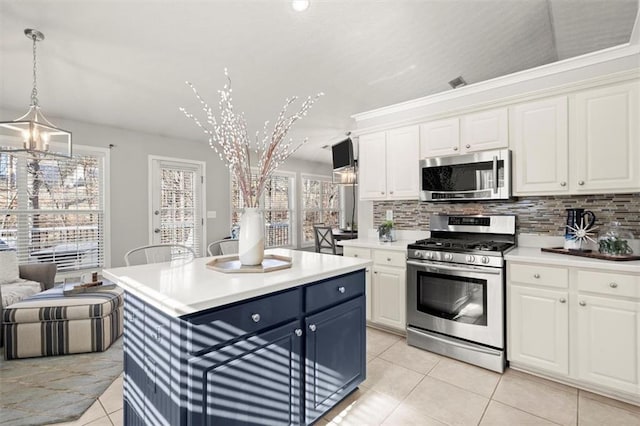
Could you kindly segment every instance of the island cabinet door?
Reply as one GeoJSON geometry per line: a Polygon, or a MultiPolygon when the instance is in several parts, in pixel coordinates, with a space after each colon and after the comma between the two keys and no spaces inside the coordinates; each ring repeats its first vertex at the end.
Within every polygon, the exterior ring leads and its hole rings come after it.
{"type": "Polygon", "coordinates": [[[246,425],[251,424],[274,425],[301,424],[301,370],[300,359],[303,333],[300,322],[296,320],[280,327],[260,333],[200,356],[188,360],[187,398],[188,402],[188,424],[193,426],[216,425],[246,425]]]}
{"type": "Polygon", "coordinates": [[[141,301],[126,293],[124,306],[125,314],[123,341],[124,383],[123,389],[124,397],[124,423],[128,425],[140,425],[144,424],[143,418],[146,411],[145,394],[146,384],[144,337],[144,306],[141,301]]]}
{"type": "Polygon", "coordinates": [[[366,354],[365,307],[365,300],[364,295],[350,301],[305,318],[306,339],[305,382],[305,423],[310,424],[317,419],[353,390],[365,379],[366,354]]]}

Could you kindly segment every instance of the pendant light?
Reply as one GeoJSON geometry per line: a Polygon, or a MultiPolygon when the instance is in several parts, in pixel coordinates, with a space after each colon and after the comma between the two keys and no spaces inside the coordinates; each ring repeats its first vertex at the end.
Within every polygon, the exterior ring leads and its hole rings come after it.
{"type": "Polygon", "coordinates": [[[44,40],[44,34],[34,29],[25,29],[24,33],[33,43],[33,86],[31,94],[31,103],[26,114],[16,120],[5,122],[0,122],[0,152],[14,153],[25,152],[37,157],[50,156],[72,157],[72,145],[71,132],[56,127],[45,117],[41,111],[38,98],[37,81],[36,74],[37,70],[36,51],[37,42],[44,40]]]}

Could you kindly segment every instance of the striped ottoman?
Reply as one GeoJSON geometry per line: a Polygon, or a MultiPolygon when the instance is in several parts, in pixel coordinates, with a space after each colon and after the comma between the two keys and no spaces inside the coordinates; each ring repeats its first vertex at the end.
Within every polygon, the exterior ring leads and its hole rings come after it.
{"type": "Polygon", "coordinates": [[[64,296],[62,288],[58,287],[37,294],[4,308],[2,328],[5,345],[5,360],[22,358],[104,351],[123,333],[123,291],[120,287],[64,296]]]}

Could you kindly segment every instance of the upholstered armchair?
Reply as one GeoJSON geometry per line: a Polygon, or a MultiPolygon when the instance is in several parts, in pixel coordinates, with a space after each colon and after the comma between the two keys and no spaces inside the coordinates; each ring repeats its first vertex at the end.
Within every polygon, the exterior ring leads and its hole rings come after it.
{"type": "MultiPolygon", "coordinates": [[[[34,294],[52,288],[54,285],[57,266],[55,263],[41,263],[17,265],[17,259],[15,259],[15,252],[5,251],[0,253],[1,268],[3,269],[0,279],[0,325],[3,320],[3,309],[8,306],[34,294]],[[15,270],[17,266],[17,276],[16,278],[15,270]]],[[[0,331],[0,347],[3,341],[1,329],[0,331]]]]}

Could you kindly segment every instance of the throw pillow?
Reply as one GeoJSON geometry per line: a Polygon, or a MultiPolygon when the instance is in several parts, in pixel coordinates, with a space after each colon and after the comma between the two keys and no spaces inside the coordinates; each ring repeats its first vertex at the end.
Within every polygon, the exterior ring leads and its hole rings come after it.
{"type": "Polygon", "coordinates": [[[0,284],[4,284],[11,283],[15,282],[19,280],[19,272],[17,256],[15,251],[0,251],[0,284]]]}

